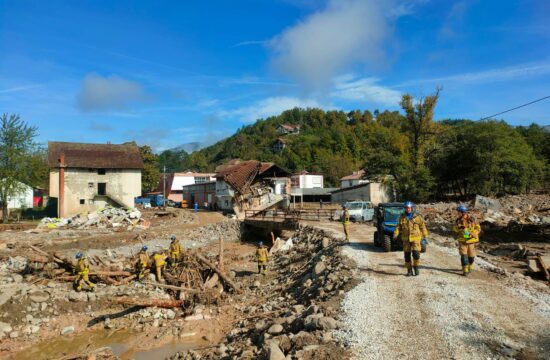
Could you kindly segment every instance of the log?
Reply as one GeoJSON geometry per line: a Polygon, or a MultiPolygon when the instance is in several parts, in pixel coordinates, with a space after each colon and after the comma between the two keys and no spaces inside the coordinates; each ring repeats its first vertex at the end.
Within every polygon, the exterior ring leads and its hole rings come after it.
{"type": "Polygon", "coordinates": [[[44,256],[45,256],[57,263],[60,264],[67,266],[68,265],[72,267],[73,265],[65,260],[59,258],[54,255],[48,253],[34,246],[29,244],[28,246],[33,250],[44,256]]]}
{"type": "Polygon", "coordinates": [[[181,307],[183,304],[183,300],[177,300],[155,299],[137,299],[125,297],[121,298],[110,299],[112,303],[124,305],[129,305],[145,307],[173,308],[177,307],[181,307]]]}
{"type": "Polygon", "coordinates": [[[149,282],[143,282],[143,284],[155,286],[161,288],[179,291],[196,292],[200,292],[200,290],[182,287],[157,283],[149,282]]]}
{"type": "Polygon", "coordinates": [[[29,262],[44,263],[48,263],[51,261],[50,258],[49,258],[45,256],[32,254],[28,254],[26,257],[29,262]]]}
{"type": "Polygon", "coordinates": [[[195,254],[196,258],[200,261],[205,265],[212,269],[213,271],[217,273],[224,282],[232,288],[238,293],[240,293],[240,288],[230,279],[221,271],[217,268],[205,258],[201,255],[199,254],[195,254]]]}

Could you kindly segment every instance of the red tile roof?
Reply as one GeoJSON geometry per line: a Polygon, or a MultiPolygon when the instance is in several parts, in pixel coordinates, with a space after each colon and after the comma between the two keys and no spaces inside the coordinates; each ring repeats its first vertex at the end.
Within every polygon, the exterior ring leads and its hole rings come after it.
{"type": "Polygon", "coordinates": [[[224,165],[220,166],[215,170],[217,171],[216,175],[217,179],[222,179],[225,181],[239,193],[244,194],[258,175],[270,175],[269,173],[272,169],[274,177],[282,175],[283,176],[290,176],[290,173],[286,170],[272,163],[263,163],[256,160],[240,161],[232,160],[229,165],[224,165]]]}
{"type": "Polygon", "coordinates": [[[143,169],[143,163],[139,149],[135,143],[117,144],[98,144],[82,143],[60,142],[48,142],[48,160],[50,168],[55,168],[59,167],[59,161],[61,154],[64,154],[65,160],[65,166],[69,168],[85,168],[98,169],[102,168],[109,169],[143,169]]]}

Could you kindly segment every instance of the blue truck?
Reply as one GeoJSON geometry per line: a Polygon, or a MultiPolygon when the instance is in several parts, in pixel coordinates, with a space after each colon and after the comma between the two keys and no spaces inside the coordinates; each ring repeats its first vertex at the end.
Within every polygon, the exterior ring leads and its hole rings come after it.
{"type": "Polygon", "coordinates": [[[135,202],[134,200],[135,205],[141,205],[144,207],[160,207],[164,206],[165,200],[164,201],[164,196],[161,194],[147,194],[147,195],[140,197],[135,198],[135,202]]]}

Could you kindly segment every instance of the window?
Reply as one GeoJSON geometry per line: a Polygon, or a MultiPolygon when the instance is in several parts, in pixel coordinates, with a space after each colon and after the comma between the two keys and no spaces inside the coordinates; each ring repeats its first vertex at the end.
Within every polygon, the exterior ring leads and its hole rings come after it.
{"type": "Polygon", "coordinates": [[[85,199],[80,199],[80,205],[85,205],[85,199]]]}
{"type": "Polygon", "coordinates": [[[97,169],[97,174],[100,175],[104,175],[106,174],[106,170],[104,169],[97,169]]]}
{"type": "Polygon", "coordinates": [[[106,195],[106,183],[98,183],[98,195],[106,195]]]}
{"type": "Polygon", "coordinates": [[[93,188],[94,187],[94,183],[93,182],[89,182],[88,185],[89,188],[93,188]]]}

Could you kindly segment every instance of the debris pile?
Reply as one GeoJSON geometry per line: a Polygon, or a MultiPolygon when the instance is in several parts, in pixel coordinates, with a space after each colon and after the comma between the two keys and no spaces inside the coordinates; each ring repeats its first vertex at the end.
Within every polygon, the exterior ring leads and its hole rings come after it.
{"type": "MultiPolygon", "coordinates": [[[[211,359],[259,359],[284,359],[286,355],[295,358],[340,358],[345,351],[332,340],[332,331],[341,325],[336,319],[338,311],[329,301],[344,294],[345,287],[351,286],[352,266],[340,253],[339,247],[343,242],[334,239],[323,231],[309,227],[303,227],[292,236],[292,246],[285,251],[280,249],[274,252],[272,256],[278,270],[275,279],[261,278],[248,286],[254,296],[249,303],[235,305],[243,314],[242,318],[236,320],[232,330],[215,352],[204,353],[202,358],[211,359]]],[[[197,354],[190,352],[176,355],[172,359],[195,359],[197,354]]]]}
{"type": "Polygon", "coordinates": [[[141,212],[136,209],[124,209],[109,206],[101,210],[87,214],[80,214],[70,218],[44,218],[38,226],[38,228],[56,229],[57,228],[72,228],[77,229],[104,228],[124,229],[131,230],[137,227],[143,228],[147,228],[150,224],[142,218],[141,212]]]}

